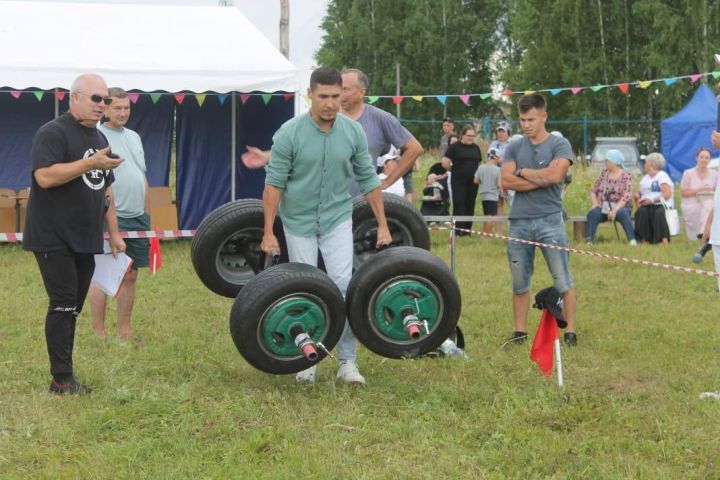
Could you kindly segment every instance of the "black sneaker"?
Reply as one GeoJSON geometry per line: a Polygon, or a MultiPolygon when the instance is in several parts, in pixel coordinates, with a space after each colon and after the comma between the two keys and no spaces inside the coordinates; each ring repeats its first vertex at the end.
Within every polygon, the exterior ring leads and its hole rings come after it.
{"type": "Polygon", "coordinates": [[[70,380],[65,383],[63,383],[55,379],[52,380],[49,389],[49,393],[59,395],[66,395],[88,394],[92,393],[92,388],[81,383],[73,376],[70,380]]]}
{"type": "Polygon", "coordinates": [[[577,346],[577,337],[576,333],[572,332],[567,332],[565,333],[564,334],[564,342],[565,342],[567,346],[571,346],[572,347],[577,346]]]}
{"type": "Polygon", "coordinates": [[[522,344],[525,342],[528,337],[528,336],[527,332],[521,331],[514,331],[509,340],[507,343],[522,344]]]}

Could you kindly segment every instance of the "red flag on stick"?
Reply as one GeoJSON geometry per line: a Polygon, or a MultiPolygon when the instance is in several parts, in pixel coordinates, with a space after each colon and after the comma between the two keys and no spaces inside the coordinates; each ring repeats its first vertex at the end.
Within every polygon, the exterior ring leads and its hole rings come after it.
{"type": "Polygon", "coordinates": [[[150,264],[149,268],[153,275],[161,268],[162,264],[161,252],[160,247],[159,239],[156,237],[152,237],[150,240],[150,264]]]}
{"type": "Polygon", "coordinates": [[[551,375],[553,367],[553,352],[555,340],[559,339],[557,321],[547,308],[544,308],[541,320],[533,342],[530,357],[533,361],[537,363],[540,369],[547,378],[551,375]]]}

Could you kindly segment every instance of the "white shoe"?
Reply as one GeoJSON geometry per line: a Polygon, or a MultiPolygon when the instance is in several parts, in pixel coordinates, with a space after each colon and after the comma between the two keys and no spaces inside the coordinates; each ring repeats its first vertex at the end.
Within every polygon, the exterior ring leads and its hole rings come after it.
{"type": "Polygon", "coordinates": [[[637,246],[637,241],[633,239],[634,240],[630,240],[629,244],[631,245],[629,246],[637,246]]]}
{"type": "Polygon", "coordinates": [[[311,383],[315,382],[315,377],[317,365],[314,365],[309,368],[305,370],[298,372],[295,377],[296,381],[300,382],[304,382],[311,383]]]}
{"type": "Polygon", "coordinates": [[[346,383],[365,385],[365,378],[361,375],[355,362],[350,360],[345,360],[340,362],[340,366],[336,378],[338,380],[340,380],[346,383]]]}

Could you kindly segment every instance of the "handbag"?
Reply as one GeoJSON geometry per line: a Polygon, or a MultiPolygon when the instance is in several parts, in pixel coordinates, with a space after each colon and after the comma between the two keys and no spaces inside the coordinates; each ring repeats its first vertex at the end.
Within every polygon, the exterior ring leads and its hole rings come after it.
{"type": "Polygon", "coordinates": [[[661,196],[661,203],[665,210],[665,216],[669,231],[670,236],[677,236],[680,232],[680,222],[679,218],[678,211],[674,208],[665,200],[661,196]]]}

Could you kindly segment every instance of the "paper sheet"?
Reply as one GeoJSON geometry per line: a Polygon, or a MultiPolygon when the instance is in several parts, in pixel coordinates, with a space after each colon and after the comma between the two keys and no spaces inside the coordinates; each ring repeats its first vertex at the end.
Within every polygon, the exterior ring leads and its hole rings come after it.
{"type": "Polygon", "coordinates": [[[115,259],[111,253],[99,254],[95,254],[95,269],[92,281],[94,284],[108,295],[115,297],[125,274],[132,264],[132,259],[122,252],[115,259]]]}

